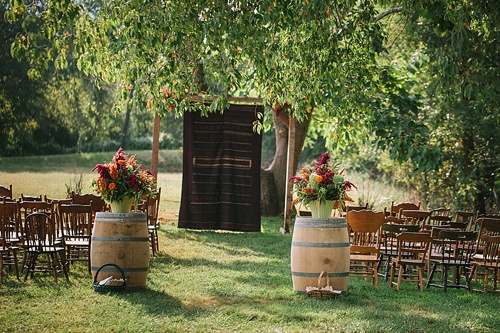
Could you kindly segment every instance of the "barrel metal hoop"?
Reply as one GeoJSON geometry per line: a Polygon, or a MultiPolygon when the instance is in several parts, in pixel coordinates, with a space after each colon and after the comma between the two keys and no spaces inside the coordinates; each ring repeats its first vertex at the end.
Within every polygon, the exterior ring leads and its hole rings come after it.
{"type": "Polygon", "coordinates": [[[146,237],[123,237],[103,236],[92,236],[90,241],[107,241],[126,242],[148,242],[150,238],[146,237]]]}
{"type": "Polygon", "coordinates": [[[321,243],[301,242],[292,242],[292,246],[299,247],[316,247],[321,248],[340,247],[350,247],[350,243],[348,242],[334,243],[321,243]]]}
{"type": "MultiPolygon", "coordinates": [[[[121,269],[125,272],[141,272],[148,271],[148,267],[122,267],[121,269]]],[[[101,271],[106,272],[113,272],[117,270],[111,267],[107,268],[108,267],[105,267],[101,269],[101,271]]],[[[100,267],[96,266],[92,266],[91,269],[92,270],[96,270],[100,267]]]]}
{"type": "Polygon", "coordinates": [[[342,222],[338,223],[295,223],[294,227],[297,228],[322,228],[320,229],[327,228],[347,228],[347,224],[345,222],[342,222]]]}
{"type": "MultiPolygon", "coordinates": [[[[320,272],[316,273],[304,272],[296,272],[292,271],[292,276],[300,277],[317,278],[320,274],[320,272]]],[[[328,272],[329,277],[348,277],[349,275],[349,271],[345,271],[347,272],[328,272]]]]}

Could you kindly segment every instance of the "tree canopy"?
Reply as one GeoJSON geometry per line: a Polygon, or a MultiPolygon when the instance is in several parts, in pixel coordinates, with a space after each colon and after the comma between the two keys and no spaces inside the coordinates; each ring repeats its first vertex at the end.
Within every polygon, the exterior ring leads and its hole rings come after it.
{"type": "Polygon", "coordinates": [[[263,98],[266,105],[285,105],[295,117],[302,119],[314,108],[320,109],[327,117],[340,124],[338,135],[342,136],[350,120],[363,120],[367,111],[352,112],[353,105],[370,98],[368,86],[372,83],[375,55],[382,50],[384,35],[380,25],[374,19],[377,13],[374,2],[346,0],[330,4],[319,1],[295,1],[287,2],[265,1],[105,1],[91,9],[83,3],[68,1],[35,2],[28,6],[21,1],[12,1],[12,10],[5,16],[9,21],[23,20],[25,30],[12,46],[12,53],[17,57],[27,57],[32,60],[31,76],[35,77],[53,60],[58,68],[65,68],[70,58],[78,58],[78,67],[101,82],[117,82],[122,88],[122,102],[139,103],[161,114],[175,110],[181,114],[192,104],[189,96],[202,94],[213,98],[209,111],[222,110],[227,104],[227,96],[254,94],[263,98]],[[131,100],[127,93],[135,89],[131,100]]]}
{"type": "Polygon", "coordinates": [[[98,84],[113,83],[121,88],[119,108],[135,105],[162,115],[182,113],[195,108],[210,112],[224,110],[230,96],[261,96],[268,110],[311,123],[310,136],[319,133],[325,137],[328,146],[351,149],[366,143],[375,144],[379,150],[388,151],[393,160],[411,162],[412,177],[421,177],[420,190],[424,193],[431,191],[445,197],[458,193],[454,200],[473,200],[476,208],[485,211],[485,201],[496,197],[499,163],[496,154],[500,140],[494,128],[498,126],[498,66],[499,10],[493,1],[468,0],[464,1],[392,1],[348,0],[327,2],[307,0],[279,1],[176,0],[166,1],[74,1],[68,0],[25,2],[21,0],[12,0],[4,18],[10,22],[22,22],[23,32],[18,34],[10,50],[15,57],[31,59],[30,76],[37,78],[53,61],[58,69],[64,69],[75,59],[80,70],[93,77],[98,84]],[[388,40],[391,25],[385,19],[398,15],[400,34],[392,41],[388,40]],[[206,100],[193,102],[192,96],[205,96],[206,100]],[[449,177],[457,181],[444,185],[449,177]]]}

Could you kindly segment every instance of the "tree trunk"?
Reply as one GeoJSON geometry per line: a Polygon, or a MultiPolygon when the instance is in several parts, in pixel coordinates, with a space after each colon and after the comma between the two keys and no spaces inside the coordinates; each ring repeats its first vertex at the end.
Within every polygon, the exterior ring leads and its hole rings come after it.
{"type": "MultiPolygon", "coordinates": [[[[125,144],[129,126],[130,122],[130,118],[131,110],[129,103],[127,103],[126,114],[121,136],[121,146],[124,150],[125,148],[125,144]]],[[[129,93],[129,99],[132,98],[134,90],[134,88],[132,88],[129,93]]]]}
{"type": "MultiPolygon", "coordinates": [[[[288,134],[288,124],[285,124],[283,120],[279,118],[277,114],[273,113],[274,117],[276,144],[276,151],[272,162],[268,169],[261,169],[261,214],[264,216],[278,216],[284,212],[284,208],[286,184],[288,134]]],[[[300,155],[307,133],[311,118],[310,113],[307,119],[300,123],[294,118],[292,118],[295,123],[296,129],[296,135],[295,139],[296,143],[295,160],[290,162],[294,164],[293,165],[294,174],[296,172],[300,155]]]]}

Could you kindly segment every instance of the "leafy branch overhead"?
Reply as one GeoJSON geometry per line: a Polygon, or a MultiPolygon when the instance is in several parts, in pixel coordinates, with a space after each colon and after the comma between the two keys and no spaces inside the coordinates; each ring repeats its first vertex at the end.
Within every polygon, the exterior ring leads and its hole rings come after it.
{"type": "Polygon", "coordinates": [[[442,157],[437,154],[433,128],[430,97],[449,103],[437,117],[443,119],[458,95],[466,104],[461,104],[468,112],[455,115],[461,123],[474,110],[493,110],[498,94],[497,56],[498,9],[488,1],[466,1],[457,5],[444,1],[363,1],[353,0],[331,1],[222,1],[202,0],[77,2],[66,0],[26,3],[20,0],[12,0],[4,18],[9,22],[22,21],[24,30],[12,44],[11,53],[17,58],[25,58],[31,61],[30,75],[35,78],[52,62],[63,69],[70,60],[77,59],[79,68],[94,77],[98,84],[113,83],[121,90],[119,108],[134,105],[160,114],[175,113],[180,117],[184,111],[206,106],[205,113],[224,110],[230,96],[258,96],[263,98],[268,113],[287,105],[280,117],[284,119],[291,114],[299,120],[311,120],[310,135],[323,134],[329,146],[348,147],[353,141],[374,140],[377,146],[390,152],[393,159],[401,161],[413,160],[419,171],[436,169],[442,157]],[[395,54],[385,48],[399,43],[398,35],[389,42],[393,22],[410,31],[405,40],[413,49],[411,54],[395,54]],[[206,96],[195,101],[190,96],[206,96]]]}
{"type": "Polygon", "coordinates": [[[223,101],[227,96],[254,93],[263,97],[267,104],[291,102],[291,109],[296,117],[302,118],[316,106],[329,110],[341,102],[352,99],[352,91],[361,91],[367,86],[376,53],[383,49],[381,28],[373,19],[377,13],[372,2],[342,1],[329,5],[322,2],[297,1],[287,4],[271,1],[243,1],[233,4],[223,1],[132,1],[126,2],[106,1],[97,9],[69,1],[53,1],[26,6],[20,1],[12,1],[12,9],[5,17],[10,21],[21,19],[25,21],[25,31],[12,46],[12,53],[17,57],[28,57],[33,61],[32,76],[36,77],[49,61],[55,61],[58,67],[63,68],[70,57],[78,58],[79,67],[101,82],[118,82],[123,91],[122,100],[128,102],[128,91],[139,86],[132,99],[160,113],[175,111],[182,113],[189,104],[189,96],[202,94],[220,97],[211,106],[209,111],[222,110],[227,103],[223,101]]]}

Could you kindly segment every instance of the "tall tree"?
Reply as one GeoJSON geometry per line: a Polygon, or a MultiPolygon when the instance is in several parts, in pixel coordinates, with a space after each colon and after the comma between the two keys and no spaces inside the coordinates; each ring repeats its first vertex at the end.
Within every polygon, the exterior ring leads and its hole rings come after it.
{"type": "MultiPolygon", "coordinates": [[[[379,115],[376,84],[380,81],[376,64],[376,55],[383,50],[384,31],[377,18],[376,1],[345,0],[330,2],[304,0],[281,2],[271,0],[255,1],[192,0],[154,1],[106,1],[90,10],[79,2],[64,0],[25,4],[19,0],[11,0],[12,7],[5,17],[10,21],[23,20],[25,30],[11,46],[14,56],[31,58],[33,66],[30,72],[35,77],[48,62],[53,61],[60,68],[67,67],[68,58],[77,57],[79,69],[103,82],[115,82],[122,87],[122,109],[131,103],[139,104],[161,115],[171,112],[181,113],[200,108],[204,114],[225,109],[230,95],[253,93],[262,97],[272,116],[276,130],[277,148],[274,161],[263,176],[264,186],[277,200],[263,200],[263,211],[273,215],[282,211],[284,200],[287,132],[288,118],[297,123],[296,150],[300,152],[311,124],[325,134],[330,144],[342,149],[357,136],[369,133],[379,115]],[[209,104],[192,101],[192,95],[206,96],[209,104]],[[38,29],[32,29],[32,22],[37,22],[38,29]]],[[[407,158],[426,149],[418,143],[407,149],[413,137],[398,138],[399,146],[394,148],[395,155],[401,154],[407,158]]],[[[389,131],[384,137],[389,143],[394,139],[389,131]]],[[[299,153],[293,162],[296,169],[299,153]]]]}
{"type": "Polygon", "coordinates": [[[409,22],[407,26],[414,40],[421,42],[415,53],[420,54],[420,60],[426,65],[421,68],[420,75],[425,81],[420,82],[426,87],[429,101],[426,119],[432,131],[431,144],[440,147],[442,155],[442,164],[438,170],[425,173],[422,182],[439,202],[448,204],[451,198],[455,207],[463,209],[475,209],[482,213],[489,211],[497,211],[499,207],[498,188],[500,181],[500,160],[497,155],[500,150],[500,133],[497,129],[500,124],[500,115],[498,101],[500,89],[500,9],[495,1],[486,1],[472,0],[456,2],[436,0],[434,1],[403,1],[409,22]]]}

